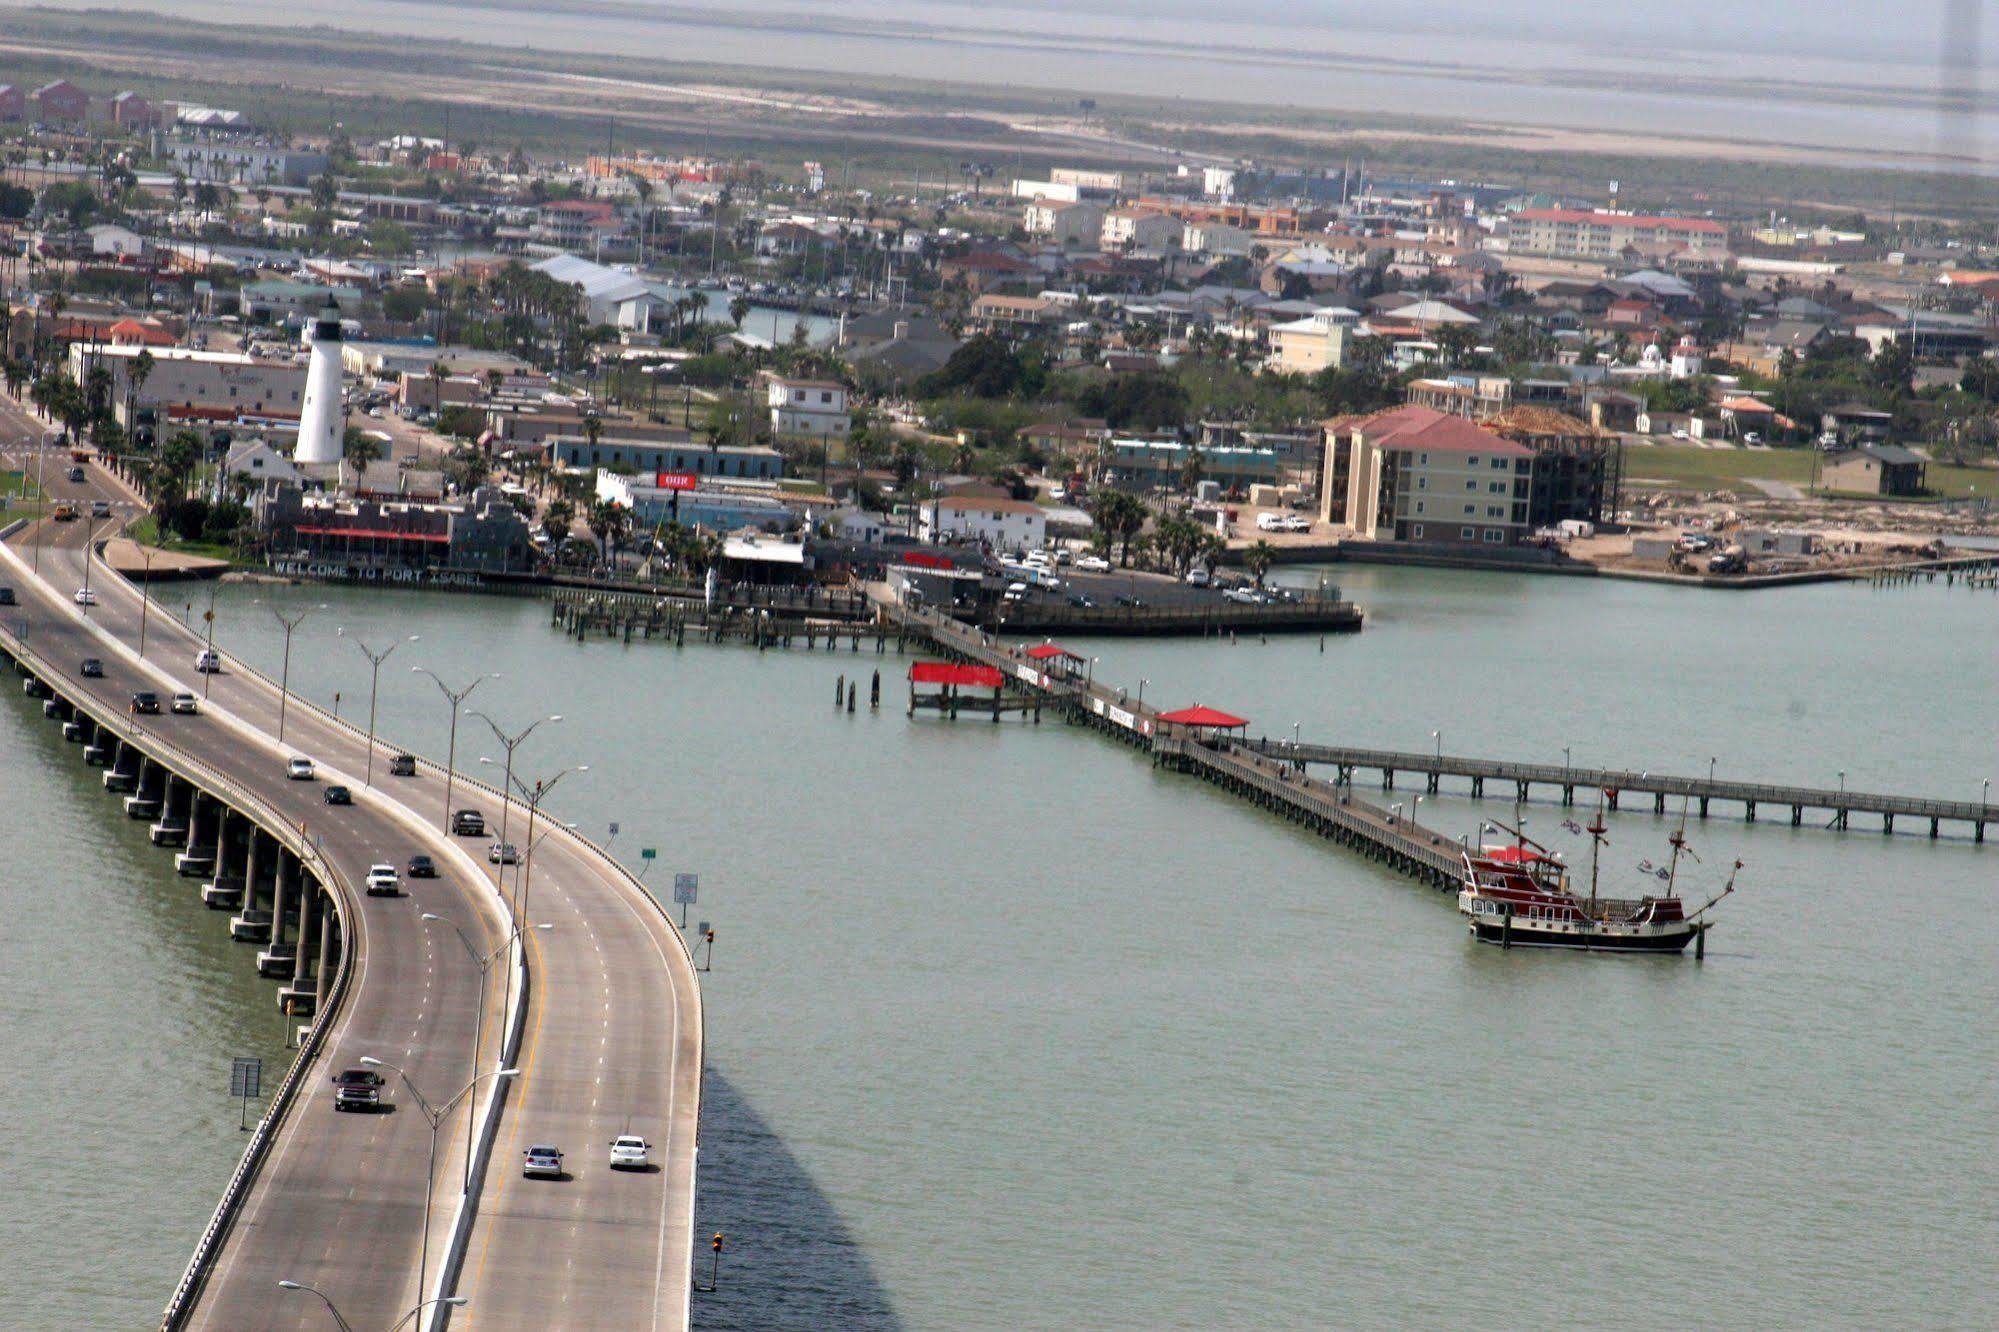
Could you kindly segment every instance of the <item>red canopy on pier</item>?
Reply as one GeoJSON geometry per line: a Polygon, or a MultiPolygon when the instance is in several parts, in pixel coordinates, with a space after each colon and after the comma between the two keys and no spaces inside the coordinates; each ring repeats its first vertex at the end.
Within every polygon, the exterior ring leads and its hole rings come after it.
{"type": "Polygon", "coordinates": [[[1197,705],[1158,715],[1157,720],[1163,723],[1201,728],[1229,729],[1242,728],[1248,725],[1248,720],[1206,706],[1197,705]]]}
{"type": "Polygon", "coordinates": [[[983,665],[925,661],[917,661],[910,666],[910,680],[915,683],[965,686],[987,688],[998,688],[1003,684],[1004,676],[998,668],[983,665]]]}
{"type": "Polygon", "coordinates": [[[1062,658],[1078,661],[1086,659],[1050,641],[1026,649],[1024,654],[1027,658],[1039,661],[1062,658]]]}

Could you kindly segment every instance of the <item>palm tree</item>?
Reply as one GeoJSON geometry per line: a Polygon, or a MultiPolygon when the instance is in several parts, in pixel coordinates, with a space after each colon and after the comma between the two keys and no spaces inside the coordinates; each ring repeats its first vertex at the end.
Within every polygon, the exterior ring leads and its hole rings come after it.
{"type": "Polygon", "coordinates": [[[731,321],[739,332],[744,322],[752,308],[752,303],[746,296],[738,294],[729,301],[728,309],[731,321]]]}
{"type": "Polygon", "coordinates": [[[1268,541],[1260,539],[1244,552],[1244,565],[1252,575],[1258,588],[1262,587],[1266,576],[1275,559],[1275,551],[1268,541]]]}

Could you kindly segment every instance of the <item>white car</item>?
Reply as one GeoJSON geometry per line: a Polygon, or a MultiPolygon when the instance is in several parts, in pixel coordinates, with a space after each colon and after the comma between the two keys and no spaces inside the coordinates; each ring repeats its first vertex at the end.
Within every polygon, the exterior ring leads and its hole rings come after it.
{"type": "Polygon", "coordinates": [[[295,756],[288,760],[286,772],[287,778],[294,781],[311,781],[315,779],[315,765],[309,757],[295,756]]]}
{"type": "Polygon", "coordinates": [[[366,893],[370,896],[398,896],[401,890],[399,874],[393,865],[385,863],[376,863],[370,867],[366,880],[366,893]]]}
{"type": "Polygon", "coordinates": [[[1242,604],[1259,604],[1262,599],[1253,589],[1241,587],[1231,587],[1223,591],[1223,597],[1229,601],[1242,604]]]}
{"type": "Polygon", "coordinates": [[[1102,556],[1094,554],[1087,554],[1075,560],[1074,568],[1079,572],[1106,573],[1111,572],[1112,564],[1102,556]]]}
{"type": "Polygon", "coordinates": [[[562,1152],[552,1145],[533,1145],[524,1150],[523,1173],[525,1177],[537,1177],[559,1179],[563,1177],[562,1152]]]}
{"type": "Polygon", "coordinates": [[[198,699],[193,693],[186,691],[178,691],[173,694],[170,706],[173,714],[194,715],[198,713],[199,707],[198,699]]]}
{"type": "Polygon", "coordinates": [[[488,855],[489,862],[498,865],[513,865],[518,863],[519,855],[517,847],[510,842],[502,842],[496,841],[489,846],[488,855]]]}
{"type": "Polygon", "coordinates": [[[74,602],[81,606],[94,606],[99,603],[95,592],[87,588],[78,588],[74,595],[74,602]]]}
{"type": "Polygon", "coordinates": [[[650,1168],[649,1155],[649,1145],[643,1138],[633,1135],[622,1135],[610,1143],[610,1169],[625,1169],[646,1170],[650,1168]]]}
{"type": "Polygon", "coordinates": [[[1184,580],[1187,585],[1198,587],[1208,587],[1211,581],[1211,576],[1209,570],[1200,566],[1195,566],[1188,571],[1184,580]]]}
{"type": "Polygon", "coordinates": [[[197,654],[194,663],[194,668],[199,674],[220,673],[222,666],[220,654],[212,649],[205,649],[197,654]]]}

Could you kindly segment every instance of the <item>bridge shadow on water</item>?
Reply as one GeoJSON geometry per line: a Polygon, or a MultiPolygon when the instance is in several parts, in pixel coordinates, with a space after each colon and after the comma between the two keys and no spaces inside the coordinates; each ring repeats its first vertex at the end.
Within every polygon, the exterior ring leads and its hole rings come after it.
{"type": "Polygon", "coordinates": [[[708,1284],[711,1254],[708,1241],[717,1230],[727,1236],[716,1293],[694,1293],[691,1322],[694,1329],[863,1329],[898,1332],[902,1325],[859,1246],[836,1209],[781,1140],[728,1079],[711,1068],[705,1074],[693,1273],[698,1286],[708,1284]]]}

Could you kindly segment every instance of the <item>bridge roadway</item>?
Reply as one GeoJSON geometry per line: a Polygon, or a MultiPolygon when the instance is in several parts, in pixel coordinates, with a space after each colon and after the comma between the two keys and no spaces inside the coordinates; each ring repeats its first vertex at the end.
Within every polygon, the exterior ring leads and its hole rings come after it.
{"type": "Polygon", "coordinates": [[[1509,785],[1523,801],[1534,785],[1558,787],[1566,804],[1573,804],[1575,790],[1604,790],[1613,810],[1623,794],[1652,794],[1657,812],[1665,812],[1667,799],[1677,797],[1696,802],[1700,817],[1707,817],[1711,800],[1741,803],[1747,819],[1754,822],[1759,805],[1788,808],[1793,826],[1801,826],[1804,810],[1821,810],[1833,815],[1828,827],[1846,828],[1851,813],[1881,815],[1884,832],[1893,832],[1896,817],[1927,824],[1929,836],[1936,837],[1943,822],[1966,823],[1983,843],[1986,823],[1999,821],[1999,806],[1977,801],[1955,801],[1829,788],[1817,788],[1552,764],[1532,764],[1431,753],[1377,750],[1277,740],[1249,742],[1251,747],[1273,757],[1302,764],[1333,765],[1348,777],[1356,768],[1380,771],[1386,788],[1392,789],[1396,773],[1421,773],[1434,793],[1442,776],[1464,777],[1471,780],[1474,796],[1483,796],[1487,780],[1509,785]]]}
{"type": "MultiPolygon", "coordinates": [[[[518,1082],[510,1091],[456,1289],[472,1302],[454,1316],[459,1327],[678,1328],[687,1324],[703,1028],[693,961],[663,911],[625,871],[581,837],[559,829],[537,848],[528,913],[552,928],[527,930],[530,983],[518,1082]],[[654,1172],[613,1174],[604,1166],[608,1141],[621,1132],[642,1132],[654,1146],[654,1172]],[[520,1178],[519,1147],[551,1141],[568,1153],[569,1180],[547,1183],[520,1178]]],[[[399,899],[367,899],[349,929],[356,978],[327,1045],[325,1075],[367,1053],[403,1066],[433,1100],[449,1096],[469,1079],[481,990],[479,968],[450,930],[418,921],[424,909],[451,917],[487,950],[503,945],[510,929],[477,845],[445,838],[442,771],[425,763],[418,779],[383,778],[393,745],[378,746],[375,791],[362,790],[366,737],[295,697],[288,704],[285,745],[276,744],[277,687],[233,659],[210,684],[207,716],[150,718],[204,760],[325,836],[325,852],[358,882],[369,863],[429,851],[445,872],[399,899]],[[320,804],[321,785],[282,781],[283,757],[301,752],[357,791],[357,804],[336,813],[320,804]]],[[[333,1115],[327,1076],[310,1077],[206,1283],[190,1326],[225,1330],[322,1327],[318,1301],[276,1289],[280,1276],[324,1288],[356,1326],[389,1326],[416,1303],[428,1127],[399,1086],[395,1114],[333,1115]]],[[[101,603],[86,612],[72,605],[93,523],[43,524],[39,580],[10,571],[24,605],[2,614],[7,625],[25,622],[31,646],[55,662],[100,655],[107,677],[89,687],[122,709],[133,688],[202,687],[190,668],[199,637],[156,603],[147,615],[147,655],[143,668],[104,640],[137,648],[141,594],[96,561],[89,580],[101,603]]],[[[448,1241],[471,1117],[461,1105],[440,1139],[429,1263],[432,1287],[448,1241]]],[[[67,456],[49,455],[44,477],[55,499],[110,499],[122,518],[134,515],[136,497],[94,464],[81,486],[66,482],[67,456]]],[[[505,967],[490,969],[480,1070],[496,1066],[505,967]]],[[[33,469],[32,418],[0,404],[0,444],[33,469]]],[[[478,804],[497,823],[499,795],[461,776],[459,805],[478,804]]],[[[37,534],[30,526],[9,544],[27,561],[37,534]]],[[[528,811],[515,801],[509,829],[524,829],[528,811]]]]}

